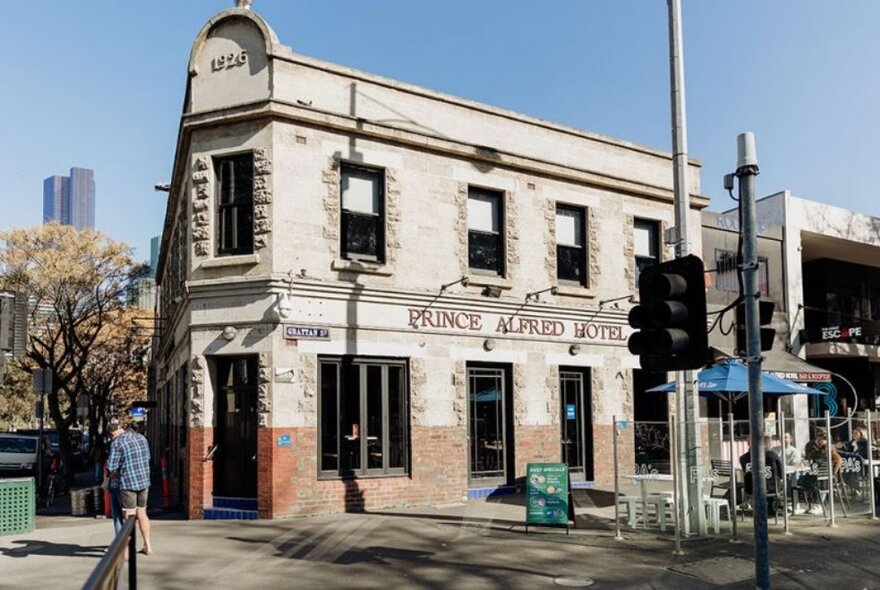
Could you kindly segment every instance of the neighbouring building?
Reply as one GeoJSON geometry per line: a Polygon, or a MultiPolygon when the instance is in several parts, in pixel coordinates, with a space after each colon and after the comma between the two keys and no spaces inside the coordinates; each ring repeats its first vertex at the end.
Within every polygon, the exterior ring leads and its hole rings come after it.
{"type": "MultiPolygon", "coordinates": [[[[235,7],[210,18],[193,45],[157,272],[159,296],[154,368],[156,410],[151,437],[158,452],[167,449],[172,486],[192,518],[271,517],[460,500],[484,496],[518,481],[528,462],[566,461],[578,486],[613,481],[611,427],[614,418],[633,419],[635,392],[665,376],[644,377],[626,347],[628,315],[640,267],[672,256],[661,237],[673,221],[671,154],[586,132],[300,55],[280,43],[267,24],[251,10],[235,7]]],[[[692,225],[700,224],[699,164],[690,162],[692,225]]],[[[633,455],[632,434],[623,432],[620,452],[633,455]]]]}
{"type": "Polygon", "coordinates": [[[95,188],[94,171],[89,169],[72,167],[69,176],[51,176],[45,179],[43,185],[43,222],[56,221],[64,225],[70,225],[80,229],[95,229],[95,188]]]}
{"type": "Polygon", "coordinates": [[[831,383],[825,385],[826,396],[810,399],[809,415],[822,416],[827,408],[832,416],[845,416],[851,410],[875,410],[880,389],[880,218],[804,199],[783,191],[759,200],[757,206],[759,220],[785,227],[784,265],[786,292],[786,316],[791,329],[787,349],[831,373],[831,383]]]}

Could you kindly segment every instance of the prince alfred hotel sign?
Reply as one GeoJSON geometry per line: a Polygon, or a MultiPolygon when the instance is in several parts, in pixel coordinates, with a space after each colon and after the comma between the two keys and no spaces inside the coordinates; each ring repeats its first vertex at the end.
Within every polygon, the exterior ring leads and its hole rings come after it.
{"type": "Polygon", "coordinates": [[[597,322],[547,319],[542,319],[514,314],[510,315],[490,314],[476,312],[436,310],[408,308],[408,325],[416,329],[443,330],[470,333],[566,338],[613,343],[626,341],[629,335],[629,326],[597,322]]]}

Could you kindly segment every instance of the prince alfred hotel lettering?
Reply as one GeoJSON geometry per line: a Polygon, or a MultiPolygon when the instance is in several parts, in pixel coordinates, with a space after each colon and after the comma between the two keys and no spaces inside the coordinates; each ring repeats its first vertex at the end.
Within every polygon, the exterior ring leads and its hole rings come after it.
{"type": "MultiPolygon", "coordinates": [[[[154,366],[158,420],[155,445],[179,450],[170,457],[170,476],[192,519],[228,517],[230,496],[240,516],[267,518],[366,508],[458,501],[518,483],[528,462],[568,462],[575,486],[611,481],[611,418],[633,419],[634,393],[666,379],[643,371],[626,349],[627,321],[641,267],[671,256],[661,239],[673,216],[670,154],[303,56],[281,44],[266,22],[247,6],[221,11],[206,23],[192,46],[160,255],[160,331],[154,366]]],[[[699,164],[689,163],[694,227],[707,200],[699,195],[699,164]]],[[[633,453],[631,432],[622,433],[621,453],[633,453]]]]}

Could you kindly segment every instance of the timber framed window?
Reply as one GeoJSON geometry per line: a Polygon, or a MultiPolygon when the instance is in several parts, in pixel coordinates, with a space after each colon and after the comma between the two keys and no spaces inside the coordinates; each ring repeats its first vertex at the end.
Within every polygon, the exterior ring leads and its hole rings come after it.
{"type": "Polygon", "coordinates": [[[395,360],[343,357],[321,357],[319,361],[319,422],[318,447],[319,473],[323,478],[360,476],[403,475],[409,471],[409,397],[407,364],[405,360],[395,360]]]}
{"type": "Polygon", "coordinates": [[[217,256],[248,254],[253,253],[253,209],[253,154],[247,153],[231,156],[214,158],[214,165],[216,176],[218,198],[217,213],[217,256]]]}

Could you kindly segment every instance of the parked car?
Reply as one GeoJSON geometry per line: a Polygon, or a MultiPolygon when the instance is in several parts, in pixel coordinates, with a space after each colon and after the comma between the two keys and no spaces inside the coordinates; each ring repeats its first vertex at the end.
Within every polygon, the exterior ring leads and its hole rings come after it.
{"type": "Polygon", "coordinates": [[[15,433],[0,433],[0,471],[20,474],[35,475],[39,445],[39,440],[38,436],[15,433]]]}

